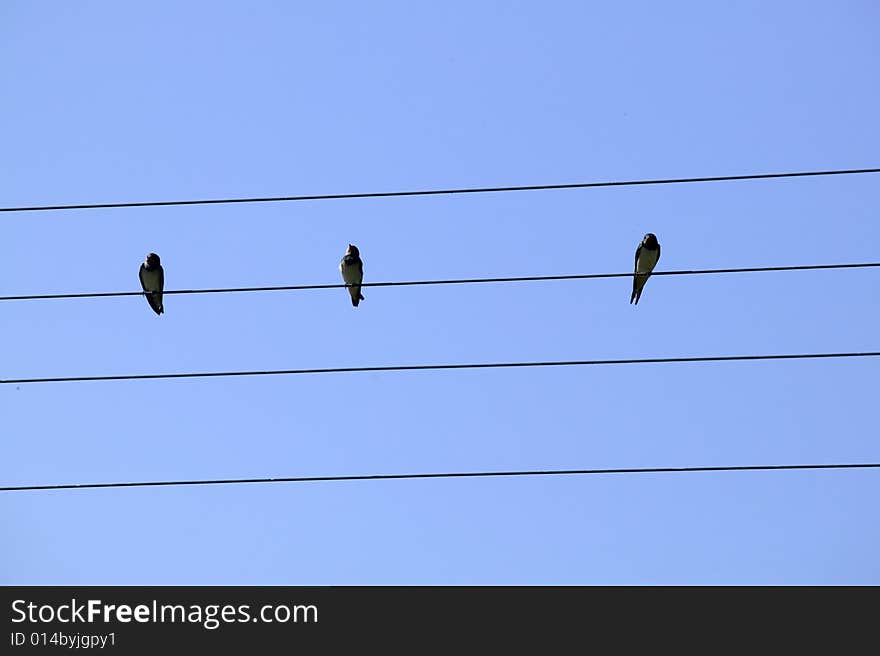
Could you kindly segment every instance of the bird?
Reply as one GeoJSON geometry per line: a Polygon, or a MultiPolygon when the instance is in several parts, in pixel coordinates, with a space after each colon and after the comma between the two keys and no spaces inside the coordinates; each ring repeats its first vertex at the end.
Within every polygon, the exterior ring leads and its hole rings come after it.
{"type": "Polygon", "coordinates": [[[348,244],[345,254],[340,263],[339,268],[345,283],[349,285],[348,289],[351,296],[352,305],[357,308],[360,301],[365,299],[361,292],[361,285],[363,278],[363,263],[360,257],[358,248],[352,244],[348,244]]]}
{"type": "Polygon", "coordinates": [[[647,233],[637,248],[635,255],[635,265],[633,281],[633,288],[630,303],[638,304],[643,288],[660,257],[661,249],[656,236],[652,233],[647,233]]]}
{"type": "Polygon", "coordinates": [[[161,315],[164,311],[162,295],[164,287],[164,270],[160,263],[160,257],[155,253],[150,252],[147,256],[144,262],[140,265],[139,274],[139,278],[147,300],[150,306],[157,315],[161,315]]]}

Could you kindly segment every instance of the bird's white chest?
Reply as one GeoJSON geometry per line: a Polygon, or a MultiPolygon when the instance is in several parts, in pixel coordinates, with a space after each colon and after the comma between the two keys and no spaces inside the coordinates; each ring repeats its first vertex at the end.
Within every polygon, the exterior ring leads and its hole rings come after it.
{"type": "Polygon", "coordinates": [[[349,266],[342,262],[340,268],[344,282],[348,284],[360,282],[360,277],[358,269],[356,266],[349,266]]]}

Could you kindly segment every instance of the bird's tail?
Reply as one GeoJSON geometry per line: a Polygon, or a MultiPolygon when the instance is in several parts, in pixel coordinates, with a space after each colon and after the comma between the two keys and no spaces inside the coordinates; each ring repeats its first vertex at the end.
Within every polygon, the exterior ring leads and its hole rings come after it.
{"type": "Polygon", "coordinates": [[[351,294],[352,305],[355,307],[358,307],[360,301],[366,299],[360,291],[360,288],[351,288],[350,294],[351,294]]]}
{"type": "Polygon", "coordinates": [[[647,276],[635,275],[633,282],[633,288],[630,301],[630,304],[638,304],[643,288],[647,280],[647,276]]]}
{"type": "Polygon", "coordinates": [[[163,301],[161,292],[144,292],[150,306],[157,315],[161,315],[164,311],[163,301]]]}

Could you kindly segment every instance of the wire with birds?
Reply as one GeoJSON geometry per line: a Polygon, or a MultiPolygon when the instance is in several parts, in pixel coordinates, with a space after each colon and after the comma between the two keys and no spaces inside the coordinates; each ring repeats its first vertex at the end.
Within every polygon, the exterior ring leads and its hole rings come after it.
{"type": "MultiPolygon", "coordinates": [[[[637,274],[630,272],[566,274],[498,277],[363,282],[360,287],[394,287],[532,282],[541,281],[570,281],[632,277],[637,274]]],[[[880,262],[865,262],[861,263],[844,263],[792,265],[657,271],[652,271],[652,276],[685,276],[692,275],[806,271],[815,270],[839,270],[869,268],[880,268],[880,262]]],[[[351,287],[344,283],[333,283],[189,289],[164,290],[163,295],[215,294],[344,289],[351,287]]],[[[86,292],[12,295],[0,296],[0,301],[53,300],[144,296],[145,291],[117,291],[113,292],[86,292]]]]}

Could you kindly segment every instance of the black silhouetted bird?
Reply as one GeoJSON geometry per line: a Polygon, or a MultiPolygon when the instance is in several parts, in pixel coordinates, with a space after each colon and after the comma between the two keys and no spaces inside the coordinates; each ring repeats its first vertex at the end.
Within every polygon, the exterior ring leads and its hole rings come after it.
{"type": "Polygon", "coordinates": [[[157,315],[161,315],[164,311],[163,302],[164,278],[164,271],[160,263],[160,259],[158,255],[154,253],[149,253],[139,269],[139,278],[147,300],[151,308],[155,311],[157,315]]]}
{"type": "Polygon", "coordinates": [[[644,237],[637,249],[635,255],[635,267],[633,281],[633,288],[630,303],[638,304],[643,289],[651,273],[659,260],[661,249],[656,237],[653,233],[647,233],[644,237]]]}
{"type": "Polygon", "coordinates": [[[340,269],[344,282],[351,287],[348,288],[351,297],[352,305],[357,308],[360,301],[365,299],[361,292],[361,284],[363,280],[363,263],[360,257],[358,248],[350,243],[340,263],[340,269]]]}

